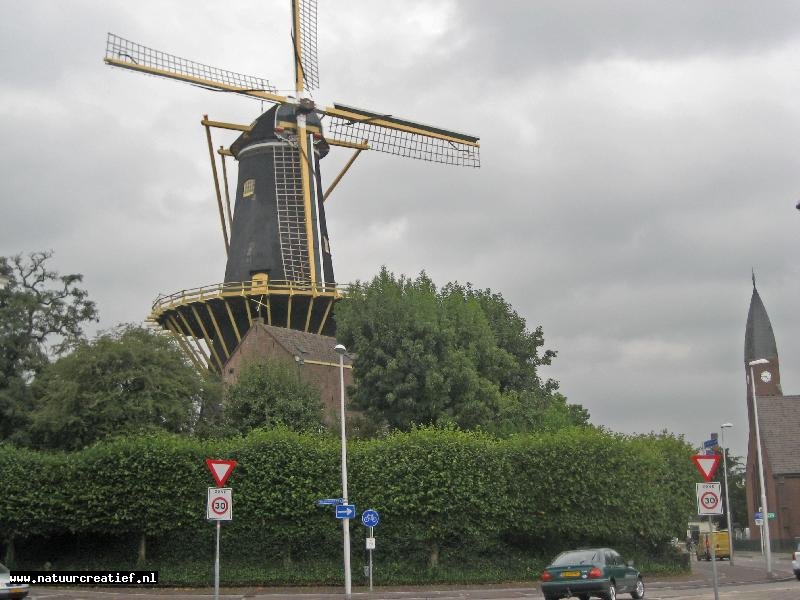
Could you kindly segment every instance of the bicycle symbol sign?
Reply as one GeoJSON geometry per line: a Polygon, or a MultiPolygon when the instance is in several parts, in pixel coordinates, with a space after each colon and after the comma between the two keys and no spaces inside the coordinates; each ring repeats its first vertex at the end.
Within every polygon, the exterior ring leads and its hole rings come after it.
{"type": "Polygon", "coordinates": [[[227,521],[232,520],[232,488],[208,488],[207,507],[207,519],[220,521],[225,520],[227,521]]]}
{"type": "Polygon", "coordinates": [[[722,507],[720,500],[720,484],[717,482],[711,482],[707,483],[696,483],[698,515],[719,515],[723,514],[722,507]]]}

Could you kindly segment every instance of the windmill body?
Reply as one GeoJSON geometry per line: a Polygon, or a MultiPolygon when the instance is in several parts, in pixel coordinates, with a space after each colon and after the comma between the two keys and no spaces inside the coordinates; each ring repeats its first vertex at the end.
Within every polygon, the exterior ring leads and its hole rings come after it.
{"type": "Polygon", "coordinates": [[[321,109],[307,95],[319,85],[316,58],[316,0],[292,0],[292,39],[295,69],[295,97],[280,95],[267,80],[205,65],[135,43],[109,33],[104,60],[108,65],[275,104],[248,126],[204,119],[224,245],[227,256],[224,282],[158,297],[148,319],[173,334],[179,344],[197,367],[221,371],[249,329],[258,322],[313,334],[333,335],[335,331],[333,306],[347,290],[335,282],[325,211],[326,198],[363,150],[371,150],[433,162],[462,166],[480,166],[478,137],[338,103],[321,109]],[[355,153],[324,193],[319,163],[332,147],[351,149],[355,153]],[[229,148],[212,149],[211,127],[241,132],[229,148]],[[229,155],[239,163],[233,209],[230,205],[225,159],[229,155]],[[218,175],[218,159],[222,164],[226,210],[218,175]]]}
{"type": "MultiPolygon", "coordinates": [[[[303,284],[311,280],[310,264],[315,264],[314,280],[335,286],[324,205],[322,198],[319,162],[328,149],[320,135],[316,143],[308,144],[313,150],[311,186],[312,212],[310,220],[313,243],[310,248],[315,260],[309,261],[308,233],[304,208],[303,189],[301,183],[300,155],[297,150],[296,135],[280,125],[293,118],[292,114],[281,114],[281,106],[275,106],[260,116],[254,123],[250,132],[243,133],[231,146],[231,152],[238,161],[239,167],[228,257],[224,282],[240,282],[259,278],[303,284]]],[[[320,130],[319,120],[315,118],[316,125],[320,130]]]]}

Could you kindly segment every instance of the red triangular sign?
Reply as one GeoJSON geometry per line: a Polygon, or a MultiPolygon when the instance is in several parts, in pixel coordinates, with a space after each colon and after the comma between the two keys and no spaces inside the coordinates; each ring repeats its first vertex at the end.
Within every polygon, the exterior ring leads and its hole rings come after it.
{"type": "Polygon", "coordinates": [[[219,488],[220,487],[224,487],[225,483],[232,472],[237,463],[235,460],[210,459],[206,459],[206,464],[219,488]]]}
{"type": "Polygon", "coordinates": [[[713,455],[694,455],[691,457],[696,466],[704,478],[706,482],[710,481],[720,461],[720,455],[715,454],[713,455]]]}

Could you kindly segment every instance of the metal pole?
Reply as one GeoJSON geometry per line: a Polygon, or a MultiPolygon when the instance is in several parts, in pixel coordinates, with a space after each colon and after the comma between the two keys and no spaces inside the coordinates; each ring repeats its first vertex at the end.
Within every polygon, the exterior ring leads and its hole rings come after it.
{"type": "MultiPolygon", "coordinates": [[[[340,408],[341,430],[341,459],[342,489],[344,504],[348,504],[347,473],[347,458],[346,437],[345,414],[344,383],[344,354],[347,350],[343,345],[339,344],[334,348],[339,355],[340,385],[340,408]]],[[[345,596],[347,600],[351,599],[351,576],[350,551],[349,518],[342,519],[343,535],[344,566],[345,576],[345,596]]]]}
{"type": "Polygon", "coordinates": [[[216,526],[216,551],[215,555],[214,578],[214,600],[219,600],[219,584],[220,562],[220,528],[221,522],[217,519],[216,526]]]}
{"type": "MultiPolygon", "coordinates": [[[[371,593],[373,590],[373,551],[371,548],[369,551],[369,589],[371,593]]],[[[369,527],[369,537],[374,539],[373,527],[369,527]]]]}
{"type": "Polygon", "coordinates": [[[762,538],[765,549],[766,557],[766,569],[768,574],[772,577],[771,545],[770,540],[769,515],[766,496],[760,436],[760,429],[758,415],[758,407],[757,398],[755,393],[754,364],[766,364],[756,361],[749,362],[750,368],[750,373],[754,410],[754,416],[756,436],[759,478],[760,486],[762,511],[763,533],[762,538]]]}
{"type": "Polygon", "coordinates": [[[712,567],[713,580],[714,596],[715,600],[719,600],[718,585],[718,580],[715,551],[716,539],[713,528],[712,516],[708,515],[709,532],[710,548],[712,567]]]}
{"type": "Polygon", "coordinates": [[[729,543],[729,564],[733,566],[734,564],[733,537],[733,532],[731,526],[731,514],[732,512],[729,499],[727,469],[727,451],[724,440],[724,432],[725,428],[724,425],[721,429],[723,457],[724,482],[725,484],[725,503],[727,515],[727,524],[729,543]]]}

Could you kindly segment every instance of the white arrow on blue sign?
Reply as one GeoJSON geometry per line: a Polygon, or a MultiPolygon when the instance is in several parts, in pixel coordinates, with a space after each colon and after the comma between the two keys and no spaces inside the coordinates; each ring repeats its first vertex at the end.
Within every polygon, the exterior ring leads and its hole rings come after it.
{"type": "Polygon", "coordinates": [[[344,504],[344,498],[329,498],[327,499],[321,499],[317,501],[317,506],[340,505],[344,504]]]}
{"type": "Polygon", "coordinates": [[[712,440],[708,440],[704,441],[704,448],[713,448],[718,445],[718,441],[715,439],[710,439],[712,440]]]}
{"type": "Polygon", "coordinates": [[[344,505],[336,505],[336,519],[349,519],[354,517],[356,512],[355,505],[342,504],[344,505]]]}
{"type": "Polygon", "coordinates": [[[374,527],[378,525],[379,521],[379,515],[377,511],[373,509],[366,509],[362,514],[361,518],[363,526],[370,527],[374,527]]]}

